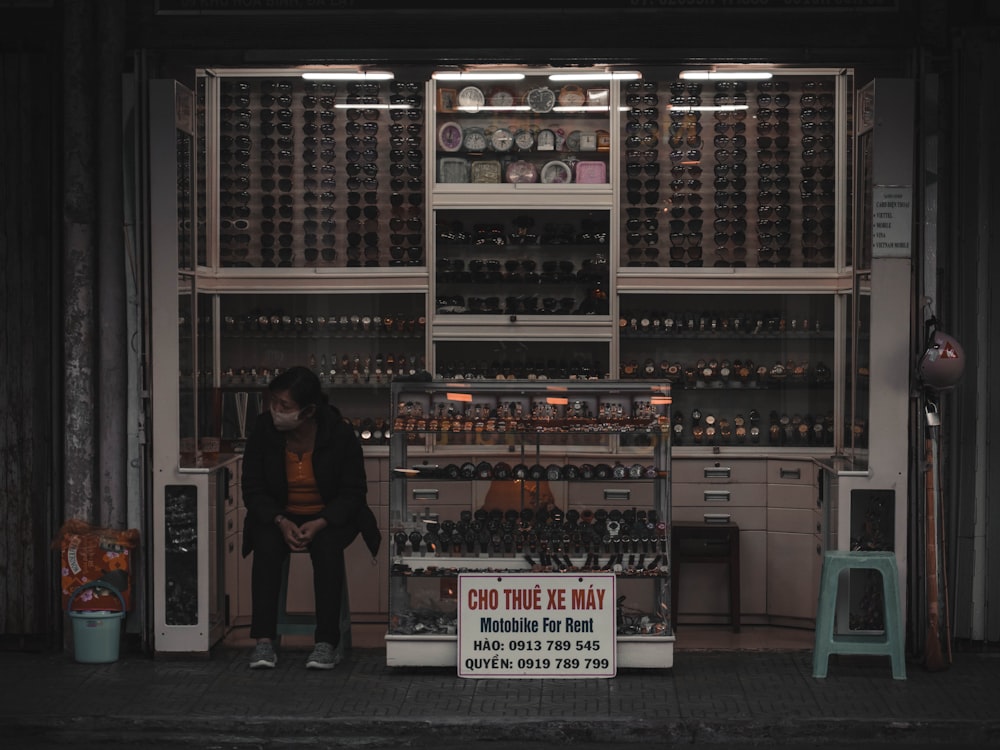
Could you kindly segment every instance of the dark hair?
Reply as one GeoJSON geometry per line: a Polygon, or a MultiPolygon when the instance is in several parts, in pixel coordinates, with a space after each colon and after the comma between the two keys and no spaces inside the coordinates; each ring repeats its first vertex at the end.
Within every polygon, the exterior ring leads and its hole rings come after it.
{"type": "Polygon", "coordinates": [[[311,405],[320,407],[328,404],[327,396],[323,391],[318,376],[309,368],[302,366],[293,366],[271,380],[267,389],[272,393],[287,391],[302,410],[311,405]]]}

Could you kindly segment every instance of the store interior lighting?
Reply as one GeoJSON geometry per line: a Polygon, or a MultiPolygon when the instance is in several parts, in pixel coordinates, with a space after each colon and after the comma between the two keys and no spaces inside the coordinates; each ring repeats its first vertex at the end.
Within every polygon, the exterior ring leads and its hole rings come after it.
{"type": "Polygon", "coordinates": [[[431,74],[433,79],[441,81],[514,81],[523,80],[525,76],[523,73],[511,72],[489,71],[436,71],[431,74]]]}
{"type": "Polygon", "coordinates": [[[302,78],[308,80],[362,81],[377,81],[390,80],[394,79],[394,73],[387,71],[332,70],[311,70],[300,73],[302,78]]]}
{"type": "Polygon", "coordinates": [[[773,73],[769,71],[757,70],[758,71],[747,70],[719,69],[713,69],[711,70],[687,70],[679,72],[679,78],[686,80],[714,81],[719,80],[727,81],[744,80],[767,80],[773,78],[773,73]]]}
{"type": "Polygon", "coordinates": [[[597,71],[593,72],[560,73],[548,75],[549,80],[555,82],[574,82],[623,81],[638,80],[642,78],[642,74],[636,71],[597,71]]]}

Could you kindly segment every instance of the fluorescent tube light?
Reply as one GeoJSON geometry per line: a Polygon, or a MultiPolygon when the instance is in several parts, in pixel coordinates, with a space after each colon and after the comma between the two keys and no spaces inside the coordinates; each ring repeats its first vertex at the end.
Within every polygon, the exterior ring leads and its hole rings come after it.
{"type": "Polygon", "coordinates": [[[773,78],[773,73],[765,71],[709,70],[699,71],[689,70],[680,72],[679,78],[689,80],[767,80],[773,78]]]}
{"type": "Polygon", "coordinates": [[[390,80],[394,79],[394,73],[385,71],[308,71],[301,74],[302,78],[308,80],[366,80],[370,81],[383,80],[390,80]]]}
{"type": "Polygon", "coordinates": [[[523,80],[525,76],[523,73],[510,72],[444,71],[434,71],[431,77],[436,80],[447,81],[510,81],[523,80]]]}
{"type": "Polygon", "coordinates": [[[609,72],[573,73],[562,73],[552,74],[548,76],[550,81],[600,81],[623,80],[637,80],[642,78],[641,73],[634,71],[621,71],[609,72]]]}

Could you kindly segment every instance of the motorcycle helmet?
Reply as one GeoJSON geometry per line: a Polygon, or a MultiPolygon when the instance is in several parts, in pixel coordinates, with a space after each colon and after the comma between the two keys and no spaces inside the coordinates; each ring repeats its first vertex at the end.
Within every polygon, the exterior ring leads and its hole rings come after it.
{"type": "Polygon", "coordinates": [[[924,351],[917,364],[917,375],[924,385],[939,390],[951,388],[956,385],[963,375],[965,364],[965,355],[962,346],[951,336],[935,328],[930,334],[924,351]]]}

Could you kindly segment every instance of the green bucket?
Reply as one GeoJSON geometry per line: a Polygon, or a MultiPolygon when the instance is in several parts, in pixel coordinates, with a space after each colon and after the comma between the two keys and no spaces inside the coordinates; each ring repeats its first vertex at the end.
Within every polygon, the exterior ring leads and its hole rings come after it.
{"type": "Polygon", "coordinates": [[[82,663],[109,663],[118,661],[121,627],[126,614],[126,605],[120,592],[113,586],[103,581],[91,581],[76,589],[71,596],[67,604],[67,612],[73,624],[74,649],[76,661],[82,663]],[[99,588],[111,590],[118,598],[121,604],[121,612],[103,610],[95,611],[73,611],[72,606],[76,596],[87,588],[99,588]]]}

